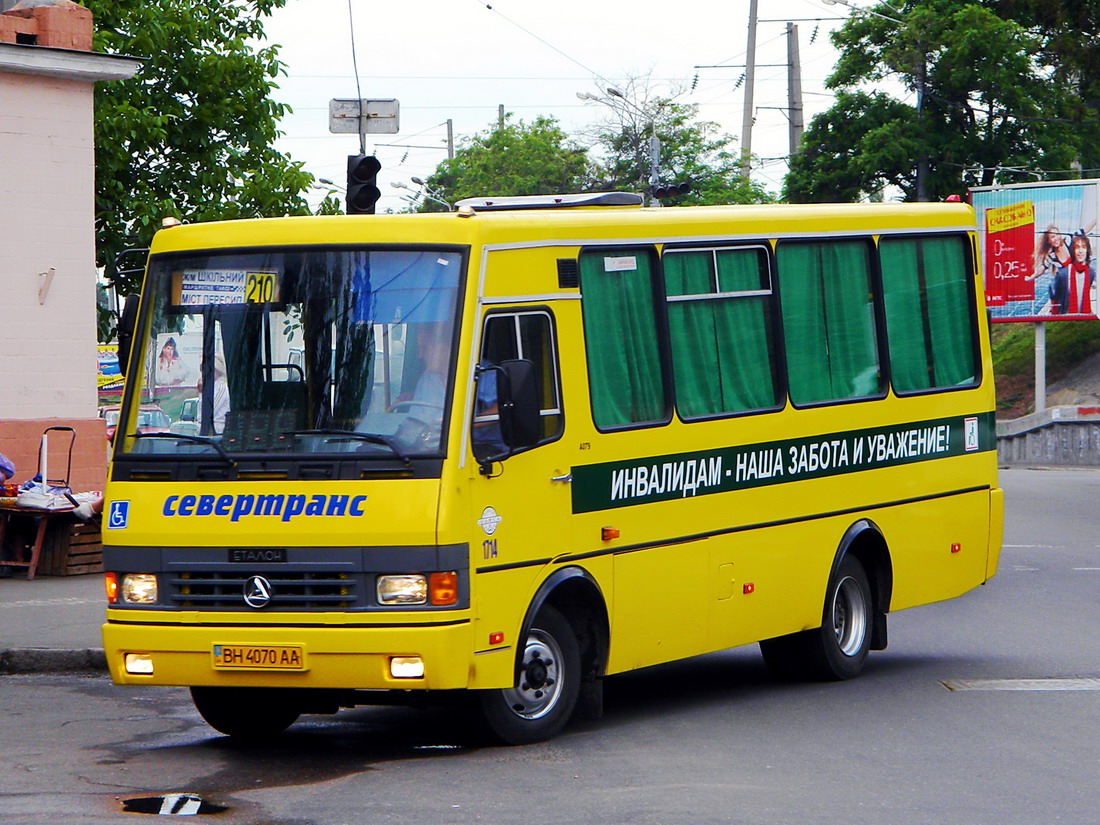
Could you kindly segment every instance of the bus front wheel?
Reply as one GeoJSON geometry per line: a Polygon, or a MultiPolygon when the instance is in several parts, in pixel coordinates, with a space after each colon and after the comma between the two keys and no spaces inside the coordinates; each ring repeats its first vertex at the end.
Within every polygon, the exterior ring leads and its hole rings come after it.
{"type": "Polygon", "coordinates": [[[770,670],[780,678],[803,678],[823,680],[844,680],[856,677],[864,666],[870,647],[873,608],[869,581],[861,563],[854,556],[845,556],[829,581],[820,628],[760,642],[761,651],[770,670]]]}
{"type": "Polygon", "coordinates": [[[551,738],[562,729],[571,716],[576,705],[580,684],[580,661],[579,646],[573,628],[561,613],[549,606],[544,606],[536,616],[525,640],[515,685],[509,688],[484,691],[480,697],[481,713],[489,732],[501,742],[514,745],[527,744],[551,738]]]}
{"type": "Polygon", "coordinates": [[[298,719],[300,713],[292,691],[275,688],[201,687],[191,687],[191,694],[195,707],[206,722],[217,731],[240,740],[259,741],[270,739],[281,733],[298,719]]]}

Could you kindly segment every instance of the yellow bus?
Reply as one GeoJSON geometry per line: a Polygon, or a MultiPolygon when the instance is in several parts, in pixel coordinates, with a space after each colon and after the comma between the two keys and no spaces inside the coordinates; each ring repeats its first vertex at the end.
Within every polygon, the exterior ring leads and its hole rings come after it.
{"type": "Polygon", "coordinates": [[[783,678],[847,679],[860,673],[869,651],[886,647],[888,613],[961,595],[995,575],[1002,535],[1002,495],[996,476],[993,378],[971,208],[961,204],[799,205],[644,208],[633,194],[467,200],[446,214],[299,217],[175,226],[158,231],[151,249],[131,352],[103,517],[108,605],[103,637],[112,678],[122,684],[189,686],[200,714],[217,730],[238,737],[274,736],[304,714],[407,698],[465,698],[499,741],[524,744],[554,736],[574,715],[599,716],[604,676],[758,641],[768,667],[783,678]],[[168,432],[137,432],[139,406],[155,401],[173,421],[168,432]]]}

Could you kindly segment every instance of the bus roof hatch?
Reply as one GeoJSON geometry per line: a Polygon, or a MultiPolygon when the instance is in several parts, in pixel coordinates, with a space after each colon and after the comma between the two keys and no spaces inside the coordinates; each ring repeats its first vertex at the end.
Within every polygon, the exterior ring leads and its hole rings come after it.
{"type": "Polygon", "coordinates": [[[642,196],[634,193],[618,192],[595,192],[590,193],[551,195],[480,197],[462,199],[455,204],[456,207],[470,207],[478,211],[490,211],[602,206],[641,206],[643,201],[642,196]]]}

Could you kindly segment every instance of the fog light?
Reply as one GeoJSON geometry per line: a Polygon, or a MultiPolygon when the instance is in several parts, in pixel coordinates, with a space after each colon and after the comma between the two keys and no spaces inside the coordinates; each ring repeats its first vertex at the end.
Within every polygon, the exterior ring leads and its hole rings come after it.
{"type": "Polygon", "coordinates": [[[158,592],[156,576],[152,574],[139,573],[141,574],[128,574],[123,577],[121,588],[122,600],[128,603],[143,604],[152,604],[157,602],[158,592]]]}
{"type": "Polygon", "coordinates": [[[416,679],[423,678],[425,671],[423,661],[421,657],[392,657],[390,660],[390,673],[393,678],[402,679],[416,679]]]}
{"type": "Polygon", "coordinates": [[[127,674],[146,675],[152,675],[154,671],[152,659],[148,654],[127,653],[124,657],[124,664],[127,674]]]}
{"type": "Polygon", "coordinates": [[[389,605],[407,605],[426,604],[428,589],[426,576],[415,574],[413,575],[383,575],[378,577],[376,589],[379,603],[389,605]]]}

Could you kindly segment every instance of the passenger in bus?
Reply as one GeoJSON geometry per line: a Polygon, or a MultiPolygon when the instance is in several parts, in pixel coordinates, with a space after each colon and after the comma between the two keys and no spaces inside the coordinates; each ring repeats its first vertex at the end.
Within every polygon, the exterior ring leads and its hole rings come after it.
{"type": "Polygon", "coordinates": [[[406,419],[397,430],[396,437],[407,444],[434,450],[439,445],[448,378],[449,354],[449,343],[445,325],[419,330],[417,354],[423,365],[423,369],[418,377],[411,396],[398,398],[391,411],[406,414],[406,419]]]}
{"type": "MultiPolygon", "coordinates": [[[[226,378],[224,361],[220,357],[215,359],[214,372],[213,405],[213,432],[218,435],[223,434],[226,418],[231,408],[229,390],[226,378]]],[[[201,400],[197,407],[197,422],[199,426],[199,432],[202,433],[202,405],[201,400]]],[[[203,392],[203,381],[200,374],[197,387],[201,399],[203,392]]]]}

